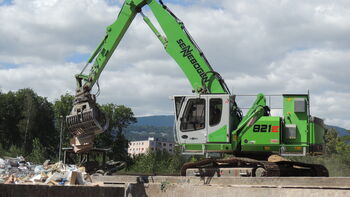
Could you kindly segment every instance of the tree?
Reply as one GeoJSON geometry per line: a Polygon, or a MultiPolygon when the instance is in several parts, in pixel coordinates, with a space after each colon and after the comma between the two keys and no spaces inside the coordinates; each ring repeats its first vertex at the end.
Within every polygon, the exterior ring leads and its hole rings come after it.
{"type": "Polygon", "coordinates": [[[125,128],[131,124],[131,123],[135,123],[137,121],[131,109],[123,105],[107,104],[101,106],[102,112],[103,110],[109,120],[109,126],[108,130],[112,131],[113,130],[122,133],[124,128],[125,128]]]}
{"type": "Polygon", "coordinates": [[[130,163],[130,161],[127,150],[129,145],[129,141],[126,139],[125,135],[120,132],[118,132],[112,145],[112,152],[110,156],[114,159],[112,160],[121,161],[125,161],[128,163],[130,163]]]}
{"type": "Polygon", "coordinates": [[[55,118],[57,119],[60,117],[65,117],[70,114],[71,111],[73,106],[74,96],[68,93],[65,94],[60,96],[60,99],[59,99],[54,102],[54,110],[55,118]]]}
{"type": "Polygon", "coordinates": [[[17,124],[21,118],[21,112],[20,114],[21,108],[20,103],[17,101],[15,93],[11,92],[7,92],[9,93],[0,93],[0,142],[5,150],[9,149],[11,147],[10,146],[14,145],[19,146],[23,141],[21,138],[17,124]]]}
{"type": "Polygon", "coordinates": [[[55,155],[55,145],[57,138],[56,132],[54,126],[54,115],[52,105],[52,103],[48,102],[46,98],[37,95],[32,89],[27,88],[25,89],[21,89],[15,92],[1,93],[0,96],[0,142],[4,150],[9,151],[9,155],[13,154],[19,154],[26,156],[31,153],[34,147],[32,143],[34,139],[44,147],[42,151],[53,159],[55,155]]]}
{"type": "Polygon", "coordinates": [[[134,164],[128,169],[130,172],[139,173],[166,174],[170,174],[172,175],[176,174],[180,174],[180,170],[182,166],[187,160],[183,157],[182,157],[180,149],[179,150],[178,146],[173,154],[169,153],[166,151],[148,151],[146,154],[136,155],[133,159],[134,164]]]}
{"type": "Polygon", "coordinates": [[[122,130],[132,123],[136,122],[136,117],[135,119],[134,114],[131,109],[123,105],[107,104],[101,106],[101,109],[109,120],[109,126],[107,130],[103,133],[98,136],[97,137],[95,142],[96,146],[105,147],[111,147],[113,152],[109,154],[109,158],[116,160],[120,160],[124,161],[129,160],[127,152],[128,145],[128,141],[125,137],[122,130]]]}
{"type": "Polygon", "coordinates": [[[58,140],[56,131],[54,125],[54,118],[53,105],[46,98],[39,96],[31,89],[21,89],[16,92],[16,96],[21,109],[19,112],[22,116],[17,125],[24,143],[23,145],[25,153],[28,154],[32,151],[33,147],[31,143],[36,137],[48,153],[51,158],[54,158],[57,151],[55,146],[58,140]]]}
{"type": "Polygon", "coordinates": [[[27,88],[25,89],[21,89],[16,92],[0,93],[0,142],[4,149],[8,150],[14,146],[21,149],[24,155],[31,153],[33,148],[32,141],[36,137],[48,152],[53,153],[54,149],[52,145],[55,141],[55,130],[53,122],[54,117],[53,114],[52,105],[46,98],[38,96],[33,90],[27,88]]]}
{"type": "Polygon", "coordinates": [[[43,146],[40,142],[38,138],[34,138],[32,143],[33,145],[33,149],[28,158],[30,159],[28,160],[36,164],[43,163],[46,159],[47,157],[46,152],[43,146]]]}
{"type": "Polygon", "coordinates": [[[21,112],[22,116],[17,125],[23,138],[23,149],[26,150],[31,149],[31,142],[30,138],[32,137],[32,133],[37,123],[34,120],[37,114],[38,114],[37,97],[33,90],[29,89],[22,89],[18,91],[17,91],[16,95],[21,104],[21,109],[20,114],[21,112]]]}
{"type": "Polygon", "coordinates": [[[346,138],[338,136],[336,129],[332,128],[327,128],[325,134],[326,153],[327,154],[333,154],[337,153],[341,154],[345,153],[346,154],[350,153],[350,146],[347,142],[346,138]]]}
{"type": "Polygon", "coordinates": [[[65,94],[60,96],[60,99],[56,100],[54,103],[53,107],[54,111],[55,123],[55,127],[58,133],[58,137],[61,129],[61,126],[63,126],[62,144],[64,148],[65,147],[70,146],[69,142],[70,134],[67,132],[65,132],[67,127],[66,123],[65,125],[65,120],[66,116],[70,114],[71,111],[73,106],[74,96],[68,93],[65,94]]]}
{"type": "Polygon", "coordinates": [[[327,128],[325,132],[325,136],[324,136],[326,147],[325,146],[326,152],[326,154],[331,154],[336,153],[336,145],[338,141],[338,135],[337,131],[333,128],[327,128]]]}

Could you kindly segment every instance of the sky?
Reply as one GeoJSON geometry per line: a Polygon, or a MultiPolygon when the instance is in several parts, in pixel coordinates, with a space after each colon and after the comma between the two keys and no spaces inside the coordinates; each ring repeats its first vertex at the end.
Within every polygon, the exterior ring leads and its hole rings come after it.
{"type": "MultiPolygon", "coordinates": [[[[329,0],[306,1],[300,0],[258,0],[254,1],[240,0],[162,0],[184,23],[192,36],[205,54],[214,69],[222,75],[233,94],[239,95],[263,93],[268,94],[303,93],[310,92],[311,102],[311,114],[325,119],[325,123],[350,129],[350,81],[349,77],[350,69],[350,1],[346,0],[333,1],[329,0]]],[[[0,0],[0,92],[15,91],[22,88],[31,88],[41,96],[47,97],[50,101],[54,101],[67,92],[74,95],[75,83],[74,75],[80,72],[90,55],[95,49],[105,34],[105,28],[115,20],[122,4],[122,0],[0,0]]],[[[123,104],[131,108],[137,116],[152,115],[173,114],[172,95],[191,94],[191,87],[178,65],[167,54],[161,44],[148,27],[142,20],[141,16],[137,16],[100,77],[101,93],[97,101],[102,104],[108,103],[123,104]]],[[[248,107],[254,98],[238,97],[238,105],[248,107]]],[[[149,9],[144,9],[145,14],[156,22],[149,9]]],[[[278,99],[271,104],[279,107],[278,99]]]]}

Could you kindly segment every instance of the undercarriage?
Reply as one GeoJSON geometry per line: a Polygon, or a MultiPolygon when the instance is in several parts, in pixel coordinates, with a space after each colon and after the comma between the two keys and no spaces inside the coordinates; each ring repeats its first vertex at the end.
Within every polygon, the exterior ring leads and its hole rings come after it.
{"type": "Polygon", "coordinates": [[[315,164],[308,164],[299,162],[287,161],[286,160],[273,162],[269,161],[257,160],[249,158],[237,157],[233,157],[226,159],[216,159],[210,158],[195,162],[191,162],[185,163],[182,167],[181,172],[181,176],[189,176],[212,177],[237,176],[244,177],[293,177],[297,176],[314,177],[329,177],[328,170],[324,166],[315,164]]]}

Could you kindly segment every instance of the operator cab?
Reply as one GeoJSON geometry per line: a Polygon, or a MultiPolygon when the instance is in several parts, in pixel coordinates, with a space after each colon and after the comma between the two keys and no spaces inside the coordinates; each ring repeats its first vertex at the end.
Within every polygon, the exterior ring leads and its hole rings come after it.
{"type": "Polygon", "coordinates": [[[174,96],[175,106],[176,137],[179,144],[192,144],[215,143],[219,142],[222,143],[230,143],[230,135],[233,128],[233,120],[230,115],[230,110],[234,102],[234,96],[226,94],[212,94],[208,95],[198,95],[178,96],[174,96]]]}

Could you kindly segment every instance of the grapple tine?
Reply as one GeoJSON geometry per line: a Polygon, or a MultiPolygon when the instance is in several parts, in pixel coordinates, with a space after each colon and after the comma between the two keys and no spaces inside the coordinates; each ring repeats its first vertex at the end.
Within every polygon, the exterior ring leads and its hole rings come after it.
{"type": "Polygon", "coordinates": [[[93,100],[87,100],[87,101],[75,103],[71,112],[66,118],[67,127],[69,132],[73,136],[71,140],[71,144],[74,148],[74,152],[85,152],[90,150],[93,146],[93,141],[96,135],[101,133],[105,131],[108,127],[108,121],[105,116],[93,100]]]}

